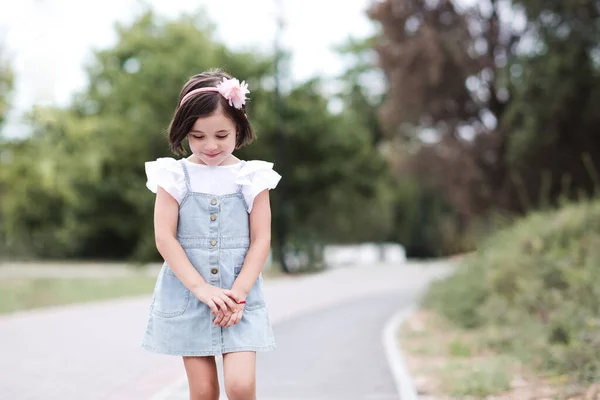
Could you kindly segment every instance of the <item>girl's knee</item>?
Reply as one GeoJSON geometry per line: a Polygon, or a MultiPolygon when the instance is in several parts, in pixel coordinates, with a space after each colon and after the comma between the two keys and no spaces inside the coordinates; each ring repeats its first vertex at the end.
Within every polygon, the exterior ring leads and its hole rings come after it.
{"type": "Polygon", "coordinates": [[[189,382],[190,396],[190,400],[219,400],[219,387],[218,382],[214,382],[210,380],[199,380],[196,382],[189,382]]]}
{"type": "Polygon", "coordinates": [[[254,381],[250,379],[241,379],[237,378],[225,383],[226,394],[230,400],[252,400],[256,399],[256,386],[254,381]]]}

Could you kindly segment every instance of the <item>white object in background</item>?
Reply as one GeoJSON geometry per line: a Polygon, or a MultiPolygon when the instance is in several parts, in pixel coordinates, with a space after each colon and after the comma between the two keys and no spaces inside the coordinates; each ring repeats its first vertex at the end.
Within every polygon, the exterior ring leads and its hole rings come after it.
{"type": "Polygon", "coordinates": [[[396,243],[364,243],[353,245],[329,245],[325,246],[324,253],[325,264],[329,267],[338,267],[348,265],[363,265],[385,263],[404,263],[406,260],[406,255],[404,247],[396,243]]]}

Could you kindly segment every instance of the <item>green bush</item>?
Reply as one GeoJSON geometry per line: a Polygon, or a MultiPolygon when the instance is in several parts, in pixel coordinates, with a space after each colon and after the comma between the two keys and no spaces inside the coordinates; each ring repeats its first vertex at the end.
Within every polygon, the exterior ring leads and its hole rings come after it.
{"type": "Polygon", "coordinates": [[[524,360],[552,373],[566,374],[575,381],[586,383],[600,380],[600,201],[594,200],[564,206],[558,210],[533,213],[484,240],[476,253],[462,264],[454,275],[433,285],[425,299],[425,305],[444,315],[459,325],[468,328],[481,328],[492,348],[518,353],[524,360]]]}
{"type": "Polygon", "coordinates": [[[473,268],[477,264],[468,263],[459,267],[458,271],[447,279],[433,283],[431,288],[425,299],[426,303],[439,311],[452,321],[463,327],[470,328],[477,328],[483,323],[478,306],[486,300],[487,294],[485,289],[481,282],[483,278],[483,268],[473,268]]]}

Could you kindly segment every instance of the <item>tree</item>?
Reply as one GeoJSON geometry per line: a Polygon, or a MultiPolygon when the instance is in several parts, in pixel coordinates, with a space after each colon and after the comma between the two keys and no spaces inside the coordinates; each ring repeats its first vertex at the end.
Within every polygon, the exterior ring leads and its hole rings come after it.
{"type": "Polygon", "coordinates": [[[569,2],[565,0],[556,2],[491,0],[477,3],[471,7],[459,7],[455,1],[389,0],[375,3],[370,12],[372,18],[381,23],[382,33],[376,49],[390,88],[379,113],[388,139],[410,149],[415,155],[407,167],[432,186],[441,189],[458,213],[457,222],[460,231],[476,217],[494,210],[521,212],[537,205],[545,193],[554,201],[561,192],[561,174],[569,173],[574,189],[590,190],[593,184],[581,158],[583,151],[589,151],[593,160],[600,163],[600,137],[597,133],[597,113],[592,111],[598,91],[598,62],[593,60],[598,48],[598,10],[596,1],[569,2]]]}
{"type": "Polygon", "coordinates": [[[5,121],[6,116],[10,107],[10,96],[13,88],[14,80],[14,75],[10,65],[3,57],[0,57],[0,129],[5,121]]]}
{"type": "Polygon", "coordinates": [[[448,212],[448,206],[435,190],[424,185],[418,175],[407,169],[411,155],[403,143],[398,143],[385,134],[383,125],[378,116],[378,110],[386,98],[384,76],[377,64],[377,55],[374,49],[378,37],[369,37],[362,39],[350,39],[337,49],[350,65],[339,79],[342,89],[339,96],[347,113],[353,116],[354,120],[368,128],[373,143],[386,161],[391,172],[389,185],[392,193],[393,212],[391,216],[392,226],[385,240],[402,243],[409,257],[431,257],[453,251],[445,246],[442,230],[438,228],[443,224],[444,213],[448,212]]]}
{"type": "Polygon", "coordinates": [[[389,217],[391,210],[389,173],[384,159],[376,150],[371,141],[370,133],[362,121],[349,110],[337,115],[327,112],[327,99],[319,93],[319,80],[312,80],[294,89],[287,98],[284,113],[286,142],[288,143],[286,157],[291,168],[288,172],[288,191],[293,195],[292,226],[296,229],[306,229],[326,242],[352,242],[384,239],[390,227],[389,217]]]}
{"type": "MultiPolygon", "coordinates": [[[[34,136],[11,144],[11,155],[20,161],[9,165],[3,179],[9,185],[20,180],[21,189],[11,194],[5,205],[11,237],[25,245],[16,247],[24,254],[31,238],[35,238],[36,247],[28,246],[33,256],[157,260],[152,224],[153,197],[145,187],[144,162],[170,155],[165,135],[166,128],[176,103],[180,87],[190,75],[219,66],[250,83],[251,91],[249,113],[258,134],[258,141],[237,154],[244,159],[275,159],[275,138],[274,95],[261,85],[273,72],[271,56],[252,53],[232,52],[211,37],[212,28],[199,14],[165,22],[149,10],[128,26],[117,25],[118,39],[114,47],[96,52],[96,57],[87,68],[89,84],[84,91],[76,95],[71,106],[64,109],[39,108],[30,113],[34,136]],[[36,208],[28,209],[22,206],[30,198],[36,198],[36,208]],[[24,169],[42,152],[37,168],[24,169]]],[[[284,112],[287,147],[284,179],[288,189],[284,205],[274,201],[274,219],[283,208],[292,214],[292,247],[325,241],[348,242],[385,237],[390,225],[385,164],[372,145],[368,130],[349,113],[333,114],[327,109],[327,99],[320,93],[318,79],[293,88],[287,99],[284,112]]]]}
{"type": "Polygon", "coordinates": [[[11,232],[13,247],[36,257],[133,258],[146,260],[158,257],[153,242],[152,215],[153,198],[145,187],[144,161],[169,155],[165,132],[182,83],[194,73],[217,66],[223,66],[235,75],[243,76],[257,87],[260,80],[269,70],[267,59],[247,53],[233,54],[210,36],[211,29],[200,13],[173,21],[164,21],[148,10],[129,26],[116,25],[119,41],[114,48],[97,51],[95,60],[87,66],[89,85],[83,92],[76,95],[71,106],[65,109],[50,108],[34,110],[29,116],[34,132],[32,136],[10,144],[10,162],[5,170],[3,180],[9,186],[19,181],[21,189],[9,194],[3,204],[7,218],[4,224],[11,232]],[[35,198],[38,206],[30,211],[22,207],[35,198]],[[37,247],[30,241],[35,236],[37,247]]]}
{"type": "Polygon", "coordinates": [[[537,39],[533,50],[517,55],[509,66],[513,100],[506,116],[507,123],[513,131],[508,145],[507,158],[512,170],[518,172],[525,188],[521,196],[526,204],[555,199],[562,194],[574,198],[581,190],[591,193],[595,186],[600,187],[598,172],[600,165],[600,114],[596,111],[600,92],[600,4],[597,0],[541,2],[536,0],[514,1],[527,17],[526,30],[522,40],[530,36],[537,39]]]}
{"type": "MultiPolygon", "coordinates": [[[[183,17],[175,21],[164,21],[149,10],[130,26],[116,26],[119,38],[116,47],[97,52],[96,61],[88,67],[90,85],[87,91],[81,94],[73,108],[83,118],[98,117],[99,131],[106,140],[102,183],[96,190],[103,200],[97,203],[95,210],[96,219],[88,222],[97,231],[97,236],[91,238],[94,252],[104,253],[118,242],[124,244],[122,251],[114,256],[122,257],[134,254],[137,259],[155,256],[151,215],[153,200],[145,188],[144,162],[163,156],[170,156],[165,135],[167,125],[174,109],[181,86],[189,76],[220,65],[236,76],[242,76],[254,87],[259,87],[258,83],[269,71],[270,66],[266,58],[248,53],[232,53],[210,35],[213,30],[200,13],[183,17]],[[111,219],[100,217],[110,215],[111,219]]],[[[260,88],[252,92],[260,98],[260,88]]]]}
{"type": "MultiPolygon", "coordinates": [[[[2,127],[6,120],[6,116],[10,108],[10,97],[12,92],[14,81],[14,75],[10,65],[3,57],[0,57],[0,167],[7,163],[7,145],[3,142],[2,127]]],[[[3,221],[5,217],[2,212],[2,207],[0,207],[0,252],[6,253],[6,241],[7,243],[6,233],[2,227],[4,225],[3,221]]],[[[0,206],[3,202],[6,195],[7,187],[3,184],[2,175],[2,168],[0,168],[0,206]]]]}

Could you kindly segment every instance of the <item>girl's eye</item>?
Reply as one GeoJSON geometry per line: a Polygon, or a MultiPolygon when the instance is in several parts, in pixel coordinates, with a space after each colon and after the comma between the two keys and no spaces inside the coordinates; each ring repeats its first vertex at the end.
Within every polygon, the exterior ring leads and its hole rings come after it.
{"type": "Polygon", "coordinates": [[[220,139],[224,139],[229,135],[223,135],[221,136],[216,136],[220,139]]]}
{"type": "Polygon", "coordinates": [[[198,136],[192,135],[195,139],[203,139],[203,137],[202,136],[198,136]]]}

